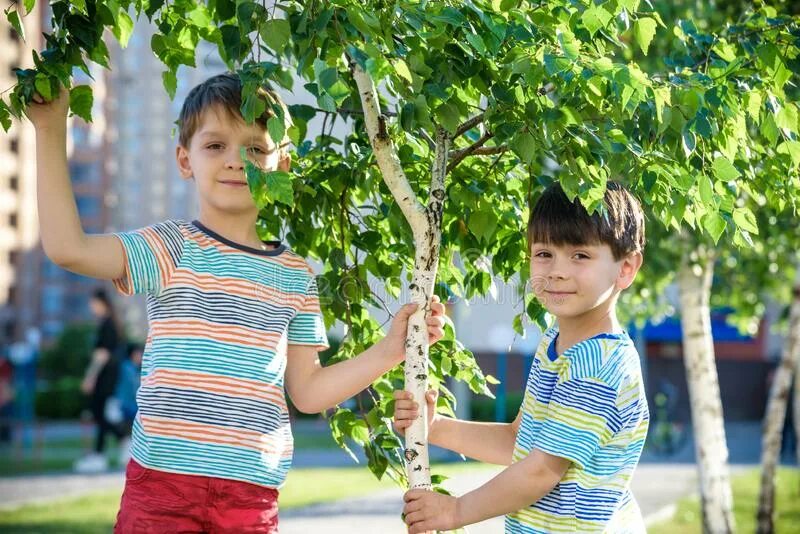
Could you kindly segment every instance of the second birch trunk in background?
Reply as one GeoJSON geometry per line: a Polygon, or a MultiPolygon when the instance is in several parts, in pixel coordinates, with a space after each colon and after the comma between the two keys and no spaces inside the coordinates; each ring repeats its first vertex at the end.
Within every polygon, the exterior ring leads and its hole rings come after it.
{"type": "Polygon", "coordinates": [[[698,247],[684,257],[677,276],[680,296],[684,360],[686,369],[690,400],[693,434],[699,472],[703,531],[718,534],[731,533],[734,529],[733,504],[728,463],[728,450],[726,442],[723,415],[711,328],[709,304],[714,267],[714,253],[698,247]]]}

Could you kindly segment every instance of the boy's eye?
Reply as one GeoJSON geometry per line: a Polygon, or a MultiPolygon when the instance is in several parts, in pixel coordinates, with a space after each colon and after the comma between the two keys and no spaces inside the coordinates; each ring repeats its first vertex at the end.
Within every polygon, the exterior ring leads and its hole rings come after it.
{"type": "Polygon", "coordinates": [[[543,258],[547,258],[551,257],[551,254],[549,252],[545,251],[540,251],[535,254],[535,257],[543,258]]]}
{"type": "Polygon", "coordinates": [[[575,253],[574,257],[581,260],[584,259],[590,259],[590,258],[587,254],[578,252],[580,253],[575,253]]]}
{"type": "Polygon", "coordinates": [[[266,151],[260,147],[256,146],[252,146],[247,149],[248,153],[255,154],[266,154],[266,151]]]}
{"type": "Polygon", "coordinates": [[[207,146],[206,148],[213,150],[217,150],[223,148],[223,145],[219,143],[212,143],[208,145],[207,146]]]}

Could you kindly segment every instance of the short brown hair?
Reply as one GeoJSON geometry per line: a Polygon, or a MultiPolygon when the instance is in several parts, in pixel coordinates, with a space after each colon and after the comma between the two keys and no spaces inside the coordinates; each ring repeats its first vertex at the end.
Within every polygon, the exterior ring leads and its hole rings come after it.
{"type": "MultiPolygon", "coordinates": [[[[243,86],[240,77],[235,73],[224,73],[210,78],[193,88],[187,96],[184,102],[177,122],[179,130],[179,143],[186,148],[199,127],[203,113],[214,107],[220,107],[232,118],[239,120],[244,120],[241,110],[242,101],[241,96],[243,86]]],[[[291,121],[287,107],[277,92],[267,85],[257,88],[257,95],[266,101],[266,110],[262,115],[256,118],[256,123],[266,130],[267,121],[271,118],[283,116],[285,128],[289,128],[291,121]]]]}
{"type": "Polygon", "coordinates": [[[606,244],[610,246],[614,257],[617,261],[633,252],[642,252],[645,245],[645,226],[644,215],[639,201],[623,186],[616,182],[609,182],[604,196],[602,209],[590,214],[577,197],[571,202],[559,184],[553,184],[546,189],[539,198],[531,211],[528,226],[528,234],[529,246],[536,242],[549,243],[559,246],[570,244],[579,245],[606,244]]]}

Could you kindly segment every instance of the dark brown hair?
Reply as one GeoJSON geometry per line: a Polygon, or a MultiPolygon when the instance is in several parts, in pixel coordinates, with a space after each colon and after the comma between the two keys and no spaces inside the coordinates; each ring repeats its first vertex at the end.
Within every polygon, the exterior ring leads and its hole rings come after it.
{"type": "MultiPolygon", "coordinates": [[[[242,89],[242,83],[238,75],[234,73],[224,73],[210,78],[193,88],[187,96],[184,102],[177,122],[179,129],[179,143],[183,146],[188,148],[190,142],[200,125],[203,113],[213,108],[220,108],[233,119],[243,121],[241,110],[242,101],[241,97],[242,89]]],[[[262,115],[256,118],[256,123],[265,129],[268,120],[273,117],[280,116],[278,110],[282,112],[285,128],[289,128],[291,124],[290,116],[285,104],[277,92],[267,86],[258,87],[257,95],[266,101],[266,110],[262,115]]]]}
{"type": "Polygon", "coordinates": [[[536,242],[553,244],[557,246],[606,244],[610,246],[614,257],[617,261],[633,252],[642,252],[645,245],[645,227],[644,216],[640,203],[630,192],[617,182],[609,182],[604,196],[602,208],[590,214],[577,197],[571,202],[559,184],[550,185],[539,198],[531,211],[528,226],[528,240],[530,245],[536,242]]]}

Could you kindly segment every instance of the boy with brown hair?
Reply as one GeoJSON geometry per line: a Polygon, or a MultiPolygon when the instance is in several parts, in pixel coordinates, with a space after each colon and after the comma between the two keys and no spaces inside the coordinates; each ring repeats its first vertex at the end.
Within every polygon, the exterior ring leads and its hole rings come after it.
{"type": "MultiPolygon", "coordinates": [[[[290,154],[271,140],[264,125],[275,113],[272,105],[284,106],[275,92],[260,90],[268,111],[253,124],[246,123],[240,113],[242,83],[235,74],[222,74],[209,79],[190,91],[179,117],[180,140],[175,153],[181,177],[195,181],[199,199],[199,219],[191,222],[170,220],[135,231],[103,235],[86,235],[82,229],[68,175],[66,152],[66,122],[68,99],[65,90],[50,104],[37,97],[27,112],[36,129],[39,214],[43,246],[48,257],[63,268],[90,277],[109,280],[124,294],[146,293],[150,329],[143,356],[141,385],[137,398],[139,410],[133,425],[132,454],[115,532],[277,532],[277,493],[291,464],[293,445],[284,388],[300,411],[312,413],[330,408],[359,392],[403,360],[407,321],[417,306],[407,304],[397,314],[386,337],[356,358],[323,368],[316,354],[328,346],[315,281],[307,262],[278,241],[262,242],[256,231],[258,209],[250,194],[240,150],[265,171],[289,170],[290,154]]],[[[443,336],[443,305],[433,301],[428,322],[431,342],[443,336]]]]}
{"type": "MultiPolygon", "coordinates": [[[[644,218],[640,204],[620,183],[609,183],[604,198],[604,212],[589,214],[578,199],[570,200],[558,184],[547,188],[531,211],[528,228],[531,282],[536,296],[557,322],[542,335],[528,378],[523,403],[515,420],[510,424],[463,421],[435,415],[435,392],[428,392],[429,442],[484,462],[509,466],[496,477],[479,488],[458,498],[420,490],[409,491],[405,497],[405,518],[411,534],[436,530],[450,530],[505,514],[506,533],[583,532],[645,533],[642,517],[629,486],[647,435],[649,416],[636,347],[617,319],[616,306],[620,293],[631,285],[643,261],[644,218]]],[[[397,391],[394,424],[402,431],[420,414],[409,392],[397,391]]]]}

